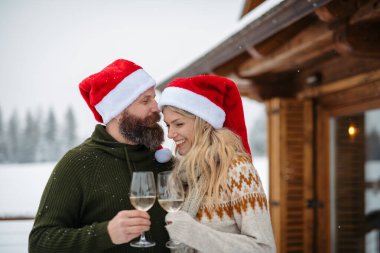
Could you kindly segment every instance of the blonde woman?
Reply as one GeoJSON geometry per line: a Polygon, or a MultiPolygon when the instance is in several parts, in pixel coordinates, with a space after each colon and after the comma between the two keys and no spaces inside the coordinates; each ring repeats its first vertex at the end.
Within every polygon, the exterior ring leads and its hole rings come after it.
{"type": "Polygon", "coordinates": [[[171,238],[187,245],[178,251],[183,252],[240,252],[276,252],[267,200],[259,176],[252,163],[248,141],[241,98],[238,90],[234,82],[224,77],[203,75],[194,77],[176,79],[166,87],[161,96],[159,105],[164,115],[164,120],[168,128],[168,137],[174,140],[179,157],[175,165],[174,172],[179,175],[187,189],[187,196],[181,211],[170,213],[166,216],[167,229],[171,238]]]}

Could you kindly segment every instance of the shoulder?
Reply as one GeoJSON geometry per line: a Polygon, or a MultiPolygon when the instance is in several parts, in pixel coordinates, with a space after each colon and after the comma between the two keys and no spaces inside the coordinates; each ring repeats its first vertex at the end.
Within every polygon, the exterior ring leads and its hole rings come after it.
{"type": "Polygon", "coordinates": [[[230,199],[233,206],[240,210],[239,208],[244,208],[241,210],[248,210],[245,208],[249,205],[254,211],[257,207],[261,210],[268,209],[267,200],[260,178],[253,164],[251,159],[241,158],[237,158],[229,169],[228,174],[228,185],[231,195],[230,199]]]}
{"type": "Polygon", "coordinates": [[[71,173],[69,174],[83,173],[91,169],[92,165],[95,164],[100,154],[96,149],[90,148],[84,144],[82,144],[73,148],[66,152],[56,165],[54,169],[56,173],[71,173]]]}
{"type": "Polygon", "coordinates": [[[254,174],[255,176],[256,172],[251,159],[239,156],[233,159],[229,167],[227,174],[228,180],[231,184],[235,181],[240,181],[241,177],[246,179],[251,178],[254,174]]]}
{"type": "Polygon", "coordinates": [[[240,157],[236,157],[231,164],[228,171],[227,178],[227,182],[229,189],[233,195],[241,195],[248,194],[253,192],[258,193],[264,193],[261,181],[258,173],[253,164],[251,158],[240,157]]]}

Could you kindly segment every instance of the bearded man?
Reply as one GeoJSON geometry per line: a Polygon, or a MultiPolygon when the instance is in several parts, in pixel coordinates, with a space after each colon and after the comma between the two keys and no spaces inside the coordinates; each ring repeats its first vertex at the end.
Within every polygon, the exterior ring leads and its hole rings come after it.
{"type": "Polygon", "coordinates": [[[43,193],[32,231],[29,237],[29,252],[77,252],[142,252],[137,248],[131,247],[128,242],[145,232],[147,238],[156,242],[156,247],[144,249],[143,252],[170,252],[165,246],[168,236],[165,227],[165,211],[156,204],[147,212],[135,210],[131,204],[128,196],[132,173],[136,171],[152,171],[156,176],[159,172],[172,169],[172,161],[170,153],[160,148],[164,138],[163,130],[158,123],[160,119],[159,109],[155,98],[154,81],[140,66],[120,58],[99,72],[84,79],[79,86],[82,95],[95,117],[101,124],[97,124],[91,137],[78,146],[67,152],[57,164],[52,173],[43,193]]]}

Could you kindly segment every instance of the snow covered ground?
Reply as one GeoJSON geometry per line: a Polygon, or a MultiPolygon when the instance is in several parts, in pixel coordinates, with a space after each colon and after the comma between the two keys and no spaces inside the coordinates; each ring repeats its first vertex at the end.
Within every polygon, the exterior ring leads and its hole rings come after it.
{"type": "MultiPolygon", "coordinates": [[[[0,217],[34,217],[38,207],[43,190],[53,168],[56,163],[35,163],[33,164],[6,164],[0,165],[0,217]]],[[[33,224],[33,220],[23,220],[19,221],[0,221],[0,253],[24,253],[28,252],[27,248],[28,236],[33,224]]],[[[266,157],[257,157],[254,161],[255,166],[261,178],[266,193],[268,193],[268,162],[266,157]]]]}
{"type": "Polygon", "coordinates": [[[19,216],[34,217],[44,188],[50,174],[56,163],[33,163],[31,164],[8,164],[0,165],[0,217],[10,217],[19,216]]]}
{"type": "Polygon", "coordinates": [[[32,228],[33,224],[33,220],[25,220],[27,221],[21,220],[23,221],[0,221],[0,253],[28,253],[28,237],[29,233],[32,228]]]}
{"type": "MultiPolygon", "coordinates": [[[[6,164],[0,165],[0,218],[11,217],[34,217],[37,210],[41,195],[50,174],[55,164],[53,163],[36,163],[32,164],[6,164]]],[[[24,253],[28,252],[27,248],[28,236],[33,224],[33,220],[22,220],[18,221],[0,221],[0,252],[5,253],[24,253]]]]}

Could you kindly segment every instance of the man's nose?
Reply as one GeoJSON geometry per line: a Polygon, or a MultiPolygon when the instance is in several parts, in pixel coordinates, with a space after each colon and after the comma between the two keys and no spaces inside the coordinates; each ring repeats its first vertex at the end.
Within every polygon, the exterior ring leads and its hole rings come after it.
{"type": "Polygon", "coordinates": [[[160,112],[160,109],[159,109],[157,101],[154,101],[152,104],[151,111],[154,112],[160,112]]]}

